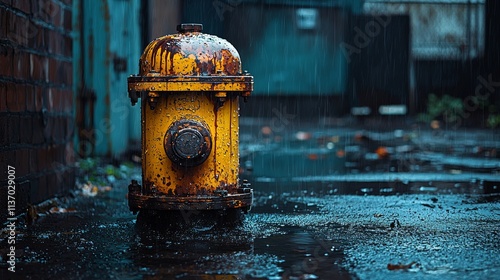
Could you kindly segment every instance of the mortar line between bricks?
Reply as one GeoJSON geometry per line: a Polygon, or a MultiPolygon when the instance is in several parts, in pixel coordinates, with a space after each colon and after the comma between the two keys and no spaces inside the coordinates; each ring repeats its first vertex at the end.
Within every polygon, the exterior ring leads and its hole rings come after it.
{"type": "Polygon", "coordinates": [[[58,84],[42,82],[35,80],[26,80],[20,79],[4,76],[0,76],[0,82],[9,82],[22,84],[26,84],[36,86],[45,86],[45,87],[57,89],[71,90],[74,88],[70,85],[62,84],[58,84]]]}
{"type": "MultiPolygon", "coordinates": [[[[2,8],[6,10],[11,12],[16,15],[31,21],[36,25],[55,31],[56,31],[64,35],[71,34],[72,30],[67,30],[62,27],[58,27],[50,23],[44,21],[35,17],[32,14],[28,14],[16,8],[14,8],[5,4],[1,2],[0,3],[0,8],[2,8]]],[[[65,8],[67,7],[64,3],[62,7],[62,8],[66,10],[71,11],[71,8],[65,8]]]]}
{"type": "Polygon", "coordinates": [[[52,53],[48,52],[39,51],[36,49],[30,48],[22,45],[16,44],[8,40],[4,39],[0,39],[0,46],[3,46],[10,47],[16,51],[23,51],[30,54],[34,54],[51,58],[64,62],[72,62],[73,58],[69,56],[66,56],[52,53]]]}
{"type": "Polygon", "coordinates": [[[53,2],[57,3],[64,8],[64,9],[69,10],[71,11],[72,7],[71,5],[68,5],[61,1],[57,0],[53,0],[53,2]]]}
{"type": "MultiPolygon", "coordinates": [[[[38,116],[43,113],[40,111],[36,112],[37,111],[26,111],[22,112],[0,112],[0,117],[18,116],[22,117],[25,116],[32,116],[30,117],[37,116],[38,116]]],[[[57,112],[53,112],[47,111],[49,112],[44,113],[43,114],[48,117],[64,117],[71,118],[75,116],[71,113],[57,112]]]]}
{"type": "Polygon", "coordinates": [[[47,142],[36,144],[32,144],[24,143],[20,144],[20,143],[11,144],[7,146],[4,146],[0,147],[0,152],[5,152],[18,150],[23,149],[39,148],[43,147],[54,146],[63,146],[71,142],[73,137],[69,137],[72,139],[68,139],[65,141],[55,141],[47,143],[47,142]]]}

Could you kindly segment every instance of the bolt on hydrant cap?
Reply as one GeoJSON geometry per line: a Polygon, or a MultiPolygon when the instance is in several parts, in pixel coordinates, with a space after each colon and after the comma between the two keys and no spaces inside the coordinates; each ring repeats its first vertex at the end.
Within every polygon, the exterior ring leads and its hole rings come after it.
{"type": "Polygon", "coordinates": [[[192,23],[188,23],[186,24],[180,24],[177,26],[177,30],[179,33],[194,32],[200,32],[203,30],[203,26],[202,24],[192,23]]]}

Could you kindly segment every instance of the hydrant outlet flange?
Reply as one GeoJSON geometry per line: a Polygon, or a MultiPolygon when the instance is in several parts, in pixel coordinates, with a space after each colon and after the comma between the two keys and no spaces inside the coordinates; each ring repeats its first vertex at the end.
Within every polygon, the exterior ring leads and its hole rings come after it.
{"type": "Polygon", "coordinates": [[[187,120],[183,119],[172,124],[165,135],[164,144],[165,151],[170,160],[179,165],[187,167],[197,166],[203,163],[209,156],[211,148],[211,136],[210,132],[205,125],[200,122],[192,120],[187,120]]]}

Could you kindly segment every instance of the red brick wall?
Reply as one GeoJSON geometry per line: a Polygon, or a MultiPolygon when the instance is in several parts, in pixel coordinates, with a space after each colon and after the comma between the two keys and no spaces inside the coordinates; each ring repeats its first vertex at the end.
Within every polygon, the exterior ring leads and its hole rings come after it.
{"type": "Polygon", "coordinates": [[[0,0],[0,184],[0,220],[4,221],[7,211],[7,165],[15,167],[16,187],[16,215],[24,212],[28,203],[39,203],[57,194],[63,193],[74,186],[74,170],[70,167],[74,164],[72,138],[74,127],[72,81],[72,0],[0,0]]]}

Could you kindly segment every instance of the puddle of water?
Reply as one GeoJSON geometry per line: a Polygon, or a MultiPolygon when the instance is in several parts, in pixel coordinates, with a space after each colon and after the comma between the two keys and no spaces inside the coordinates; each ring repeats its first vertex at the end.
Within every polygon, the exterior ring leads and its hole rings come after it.
{"type": "Polygon", "coordinates": [[[133,243],[127,254],[135,265],[147,275],[164,278],[190,279],[194,276],[207,276],[211,275],[226,276],[230,279],[352,279],[351,275],[339,266],[343,258],[343,253],[340,249],[340,244],[330,241],[315,239],[309,232],[302,228],[285,226],[280,229],[279,233],[269,236],[253,237],[254,233],[238,228],[230,230],[212,229],[202,233],[192,230],[169,232],[145,232],[137,231],[140,237],[138,242],[133,243]]]}
{"type": "Polygon", "coordinates": [[[266,238],[255,239],[255,252],[262,251],[276,255],[280,261],[279,265],[282,271],[280,275],[283,279],[352,279],[352,276],[347,271],[340,267],[344,256],[343,251],[339,250],[340,244],[333,241],[316,239],[308,232],[301,228],[289,227],[283,228],[284,233],[266,238]]]}

